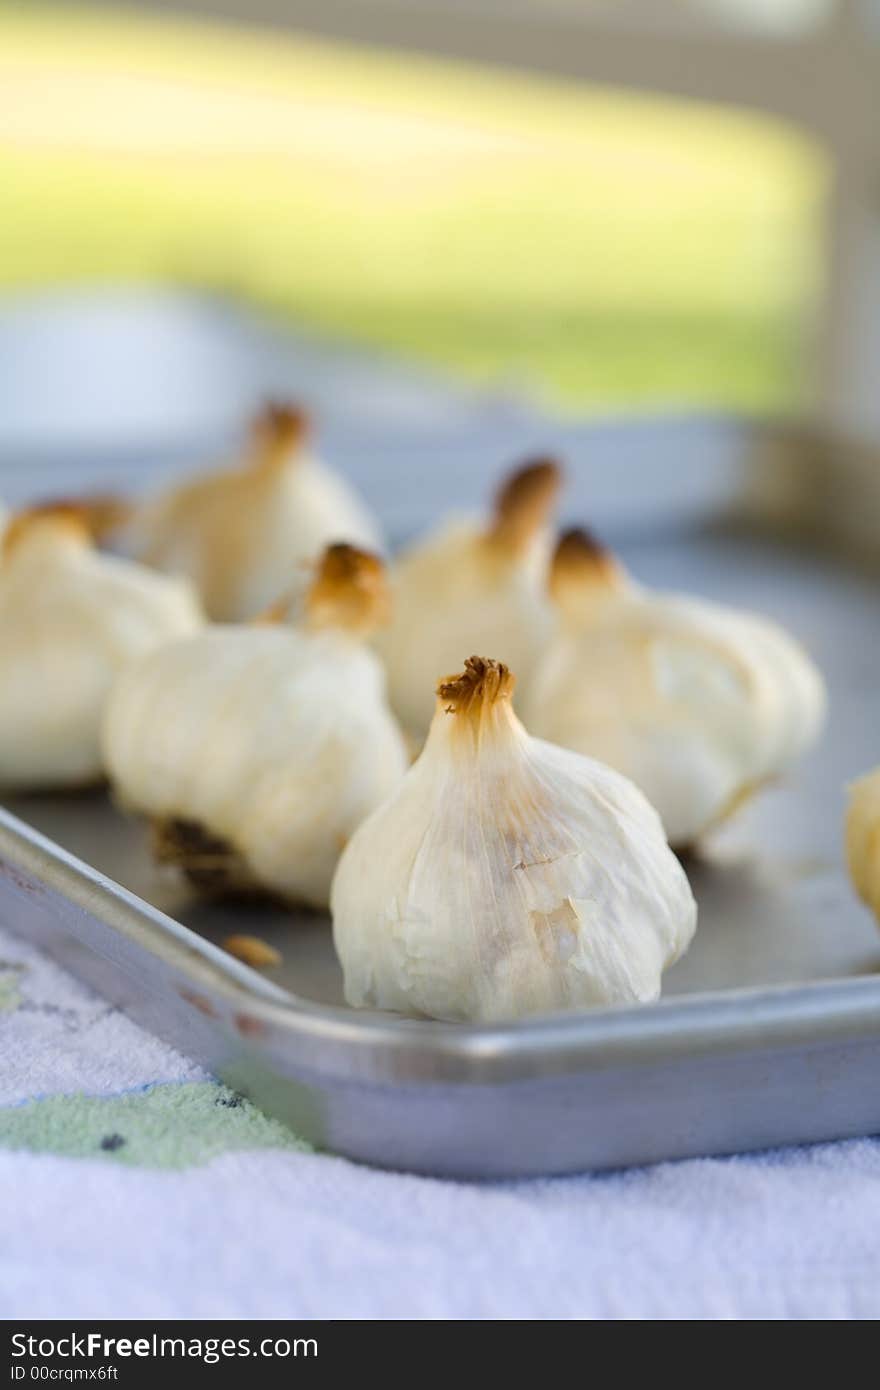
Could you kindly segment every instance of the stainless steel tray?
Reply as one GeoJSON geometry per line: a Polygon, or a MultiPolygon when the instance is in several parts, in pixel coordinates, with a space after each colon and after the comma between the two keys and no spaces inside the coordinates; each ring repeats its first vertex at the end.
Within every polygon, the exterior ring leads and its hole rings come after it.
{"type": "Polygon", "coordinates": [[[831,689],[831,717],[822,745],[789,780],[755,802],[689,869],[700,906],[700,928],[690,953],[666,978],[664,999],[657,1005],[542,1019],[507,1027],[469,1028],[355,1013],[344,1008],[326,919],[257,904],[207,905],[151,864],[142,827],[116,813],[103,794],[15,799],[0,816],[0,921],[28,935],[114,1002],[320,1146],[368,1163],[458,1177],[516,1176],[631,1164],[880,1131],[880,936],[845,880],[841,846],[845,782],[880,760],[876,691],[880,688],[880,587],[874,578],[815,552],[784,547],[747,531],[695,526],[690,532],[633,540],[624,555],[642,579],[718,596],[774,614],[805,640],[824,669],[831,689]],[[285,964],[268,979],[237,963],[216,945],[231,930],[253,931],[278,945],[285,964]]]}

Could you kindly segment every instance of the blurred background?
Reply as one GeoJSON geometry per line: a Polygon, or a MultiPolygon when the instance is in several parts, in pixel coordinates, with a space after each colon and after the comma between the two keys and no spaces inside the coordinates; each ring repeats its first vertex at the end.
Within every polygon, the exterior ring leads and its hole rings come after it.
{"type": "Polygon", "coordinates": [[[359,405],[420,414],[437,429],[464,400],[556,423],[717,415],[822,419],[851,434],[879,432],[872,366],[860,386],[851,359],[870,360],[875,323],[862,323],[870,265],[880,266],[876,149],[878,5],[847,0],[508,0],[196,0],[188,5],[0,4],[0,457],[15,493],[32,458],[110,450],[167,449],[224,433],[263,389],[316,390],[331,417],[353,391],[359,405]],[[854,236],[864,260],[857,285],[846,283],[854,236]],[[253,324],[276,336],[273,351],[256,350],[253,324]]]}

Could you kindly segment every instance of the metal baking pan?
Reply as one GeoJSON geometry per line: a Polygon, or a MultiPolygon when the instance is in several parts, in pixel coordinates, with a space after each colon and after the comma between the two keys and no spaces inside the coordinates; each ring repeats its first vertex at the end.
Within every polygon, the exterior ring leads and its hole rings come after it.
{"type": "Polygon", "coordinates": [[[662,1002],[491,1027],[442,1025],[346,1010],[326,919],[269,905],[204,903],[174,876],[151,865],[144,828],[115,811],[104,793],[15,798],[0,816],[0,920],[33,939],[147,1027],[169,1040],[320,1147],[373,1164],[462,1178],[519,1176],[642,1163],[880,1131],[880,936],[846,881],[841,846],[845,782],[879,760],[875,696],[880,684],[880,585],[832,556],[783,544],[741,527],[696,524],[686,532],[630,540],[623,555],[642,579],[726,598],[773,614],[804,639],[825,671],[831,690],[831,718],[822,744],[788,781],[762,796],[688,868],[700,908],[700,926],[690,953],[666,977],[662,1002]],[[268,979],[233,960],[217,945],[229,931],[245,929],[278,945],[285,964],[268,979]]]}
{"type": "Polygon", "coordinates": [[[822,743],[787,782],[761,796],[688,868],[700,907],[700,926],[690,953],[665,977],[662,1002],[485,1028],[432,1024],[346,1010],[326,919],[257,903],[208,905],[150,861],[144,829],[116,813],[103,793],[13,799],[0,814],[0,922],[32,939],[134,1017],[324,1148],[378,1165],[460,1177],[517,1176],[631,1164],[880,1131],[880,935],[849,887],[841,858],[845,782],[880,761],[877,709],[880,668],[880,580],[849,566],[849,554],[879,537],[877,470],[838,456],[834,472],[802,441],[707,419],[636,420],[590,425],[542,416],[527,406],[266,328],[222,304],[174,295],[106,290],[37,297],[0,312],[0,357],[15,370],[0,373],[0,490],[7,501],[100,488],[141,485],[201,460],[227,441],[251,399],[293,388],[317,408],[327,455],[354,478],[398,538],[448,507],[477,504],[501,469],[532,449],[557,449],[570,463],[567,520],[595,525],[645,582],[706,594],[775,615],[806,642],[826,674],[831,692],[830,720],[822,743]],[[268,978],[240,965],[217,946],[231,930],[255,932],[279,946],[285,964],[268,978]],[[802,534],[799,543],[774,541],[767,524],[802,534]],[[814,543],[830,536],[845,542],[840,560],[814,543]]]}

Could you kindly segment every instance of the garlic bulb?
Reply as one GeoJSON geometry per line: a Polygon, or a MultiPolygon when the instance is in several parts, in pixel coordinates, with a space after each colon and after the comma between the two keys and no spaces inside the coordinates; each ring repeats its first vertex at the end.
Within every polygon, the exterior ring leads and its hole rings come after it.
{"type": "Polygon", "coordinates": [[[880,767],[853,784],[851,788],[846,825],[846,847],[850,874],[857,892],[880,920],[880,767]]]}
{"type": "Polygon", "coordinates": [[[631,782],[601,764],[530,737],[511,709],[513,678],[502,663],[471,657],[463,673],[440,683],[436,712],[424,750],[393,795],[357,830],[340,859],[331,894],[335,944],[344,970],[347,1002],[447,1020],[492,1021],[548,1011],[655,999],[659,993],[661,972],[685,950],[695,930],[696,907],[684,872],[667,845],[657,814],[631,782]]]}
{"type": "Polygon", "coordinates": [[[602,760],[634,780],[658,811],[671,844],[686,847],[730,814],[755,790],[779,774],[815,740],[823,719],[825,699],[822,677],[798,643],[771,621],[705,601],[647,591],[631,581],[613,557],[584,532],[571,532],[561,540],[552,566],[551,586],[563,619],[563,629],[552,644],[528,692],[524,713],[530,727],[543,737],[602,760]]]}
{"type": "Polygon", "coordinates": [[[142,560],[164,571],[188,575],[195,582],[210,618],[220,621],[248,620],[268,605],[301,573],[304,588],[310,567],[329,543],[347,542],[373,550],[382,549],[377,527],[347,483],[312,456],[307,448],[308,423],[302,411],[270,406],[255,421],[248,454],[240,468],[214,473],[189,481],[148,504],[138,513],[125,538],[126,546],[142,560]]]}
{"type": "Polygon", "coordinates": [[[553,630],[554,616],[545,591],[552,539],[548,521],[560,484],[560,469],[550,460],[536,460],[511,475],[498,492],[493,519],[487,527],[471,522],[452,523],[412,548],[397,563],[394,581],[394,613],[391,625],[376,644],[387,666],[391,704],[406,729],[417,738],[425,737],[433,711],[433,687],[437,669],[451,669],[460,659],[462,650],[495,650],[526,679],[553,630]]]}
{"type": "Polygon", "coordinates": [[[103,741],[107,769],[122,803],[154,820],[158,857],[179,864],[198,885],[221,888],[256,886],[323,907],[340,849],[356,826],[395,787],[407,764],[402,738],[385,701],[384,672],[363,640],[387,611],[387,589],[383,566],[376,557],[342,544],[327,549],[308,594],[301,625],[219,626],[163,648],[129,670],[118,683],[108,708],[103,741]]]}
{"type": "Polygon", "coordinates": [[[22,789],[75,786],[98,780],[102,774],[99,741],[101,718],[110,689],[120,669],[158,644],[196,629],[204,622],[194,595],[186,582],[162,576],[133,563],[96,552],[90,542],[88,520],[75,505],[56,505],[15,516],[7,526],[0,565],[0,783],[22,789]]]}

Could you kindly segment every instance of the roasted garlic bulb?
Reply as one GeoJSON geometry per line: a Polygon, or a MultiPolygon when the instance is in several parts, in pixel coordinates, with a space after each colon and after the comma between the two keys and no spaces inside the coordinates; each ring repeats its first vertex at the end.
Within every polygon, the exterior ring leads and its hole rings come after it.
{"type": "Polygon", "coordinates": [[[394,617],[377,644],[388,671],[391,704],[404,726],[416,739],[423,738],[431,722],[436,671],[453,667],[466,650],[495,650],[527,680],[554,627],[554,615],[545,590],[552,540],[549,522],[560,485],[560,468],[551,460],[534,460],[507,477],[497,496],[490,524],[456,521],[416,544],[400,558],[394,573],[394,617]]]}
{"type": "Polygon", "coordinates": [[[60,788],[98,781],[102,774],[99,739],[103,709],[115,678],[129,663],[164,642],[195,630],[205,621],[188,583],[160,575],[139,565],[95,552],[91,543],[88,517],[75,505],[54,504],[12,517],[5,531],[0,562],[0,785],[22,789],[60,788]]]}
{"type": "Polygon", "coordinates": [[[513,677],[502,663],[472,656],[463,673],[440,682],[434,719],[422,754],[393,793],[354,834],[339,863],[331,894],[335,945],[343,967],[348,1003],[455,1021],[496,1021],[550,1011],[651,1000],[659,994],[661,972],[685,950],[695,930],[696,908],[684,871],[667,845],[658,816],[635,786],[604,765],[531,737],[511,709],[513,677]]]}
{"type": "Polygon", "coordinates": [[[880,767],[854,783],[851,787],[846,825],[846,850],[851,878],[859,895],[880,921],[880,767]]]}
{"type": "Polygon", "coordinates": [[[187,574],[196,584],[209,617],[218,621],[244,621],[256,615],[299,577],[305,588],[310,568],[329,543],[346,542],[373,550],[382,549],[377,526],[346,482],[316,459],[308,448],[309,422],[302,411],[273,405],[262,412],[254,424],[248,450],[241,466],[195,478],[145,504],[128,527],[123,543],[143,561],[167,572],[187,574]]]}
{"type": "Polygon", "coordinates": [[[613,556],[584,532],[569,532],[558,544],[550,583],[563,623],[528,691],[523,715],[538,735],[604,761],[633,780],[658,810],[671,844],[688,847],[728,816],[762,785],[775,778],[815,741],[826,704],[822,677],[798,642],[769,620],[694,598],[652,592],[633,583],[613,556]]]}
{"type": "Polygon", "coordinates": [[[309,589],[299,627],[267,623],[209,628],[197,636],[164,647],[126,672],[113,692],[104,727],[104,758],[121,804],[152,818],[158,858],[178,864],[200,886],[220,889],[258,887],[317,906],[326,906],[332,874],[344,843],[363,818],[393,790],[408,764],[402,737],[386,703],[384,672],[364,640],[387,615],[388,597],[383,565],[376,557],[344,544],[328,548],[309,589]]]}

